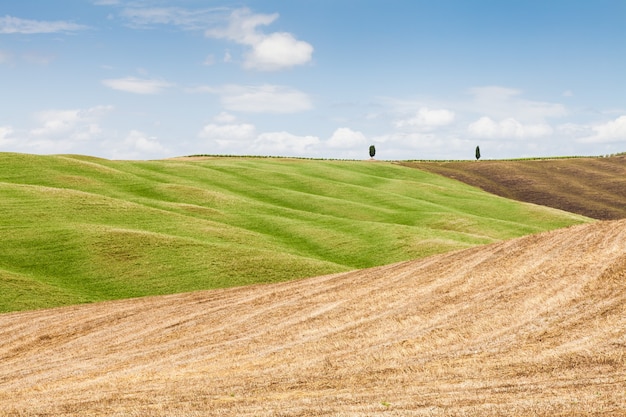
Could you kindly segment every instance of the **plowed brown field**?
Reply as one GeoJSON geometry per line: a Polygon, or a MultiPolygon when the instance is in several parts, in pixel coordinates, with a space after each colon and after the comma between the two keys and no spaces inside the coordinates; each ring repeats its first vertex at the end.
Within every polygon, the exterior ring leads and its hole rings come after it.
{"type": "Polygon", "coordinates": [[[593,223],[409,262],[286,283],[120,301],[0,315],[0,416],[161,415],[180,416],[223,415],[254,416],[367,416],[626,415],[626,220],[593,223]]]}
{"type": "Polygon", "coordinates": [[[488,192],[508,198],[551,207],[603,220],[612,220],[626,218],[626,155],[609,157],[501,161],[499,160],[444,162],[400,162],[401,165],[417,168],[461,181],[480,188],[488,192]]]}

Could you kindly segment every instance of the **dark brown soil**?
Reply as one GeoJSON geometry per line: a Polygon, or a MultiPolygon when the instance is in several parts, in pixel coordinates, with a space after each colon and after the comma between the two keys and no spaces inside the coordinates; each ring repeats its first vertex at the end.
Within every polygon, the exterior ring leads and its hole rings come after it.
{"type": "Polygon", "coordinates": [[[399,164],[420,169],[455,179],[497,195],[513,199],[560,209],[597,219],[608,220],[626,218],[626,154],[621,156],[559,159],[474,161],[442,162],[398,162],[399,164]]]}

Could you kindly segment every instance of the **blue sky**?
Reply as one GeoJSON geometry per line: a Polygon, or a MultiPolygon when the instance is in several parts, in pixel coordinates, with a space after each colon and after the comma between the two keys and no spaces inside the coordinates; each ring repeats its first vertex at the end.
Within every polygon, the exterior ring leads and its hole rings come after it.
{"type": "Polygon", "coordinates": [[[370,145],[376,145],[378,159],[472,159],[477,145],[485,159],[567,155],[602,155],[626,151],[626,1],[622,0],[289,0],[214,1],[210,0],[0,0],[0,150],[41,154],[77,153],[115,159],[151,159],[194,154],[231,154],[366,159],[370,145]]]}

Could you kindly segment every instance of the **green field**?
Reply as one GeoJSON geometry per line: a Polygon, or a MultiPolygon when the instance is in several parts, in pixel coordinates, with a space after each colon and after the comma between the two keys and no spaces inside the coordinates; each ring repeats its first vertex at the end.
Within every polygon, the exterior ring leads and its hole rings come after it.
{"type": "Polygon", "coordinates": [[[500,198],[444,177],[386,162],[305,160],[280,158],[214,158],[202,160],[114,161],[82,156],[39,156],[0,152],[0,312],[49,307],[79,303],[279,281],[381,265],[590,221],[577,215],[500,198]]]}

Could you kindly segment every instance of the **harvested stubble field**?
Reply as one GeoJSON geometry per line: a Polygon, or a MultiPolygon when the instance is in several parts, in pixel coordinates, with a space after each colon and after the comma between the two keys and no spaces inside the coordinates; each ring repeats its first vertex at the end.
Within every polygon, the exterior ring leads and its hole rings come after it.
{"type": "Polygon", "coordinates": [[[0,315],[0,416],[135,415],[199,416],[204,415],[270,416],[393,416],[626,415],[626,220],[581,225],[413,261],[283,283],[135,299],[0,315]]]}

